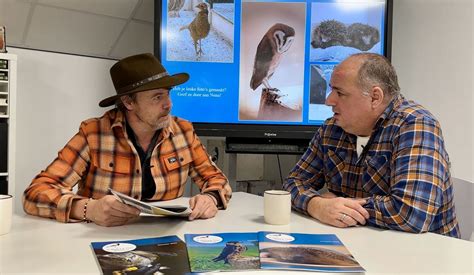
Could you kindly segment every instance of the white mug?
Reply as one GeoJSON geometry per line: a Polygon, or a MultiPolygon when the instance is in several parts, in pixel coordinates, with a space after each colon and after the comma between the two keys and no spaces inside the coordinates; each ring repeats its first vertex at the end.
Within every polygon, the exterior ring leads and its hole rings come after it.
{"type": "Polygon", "coordinates": [[[278,190],[268,190],[264,192],[264,219],[267,224],[278,225],[285,225],[290,223],[291,209],[291,196],[288,191],[278,190]]]}
{"type": "Polygon", "coordinates": [[[4,195],[0,194],[0,235],[8,234],[11,228],[12,218],[13,211],[12,213],[13,205],[13,199],[11,195],[4,195]]]}

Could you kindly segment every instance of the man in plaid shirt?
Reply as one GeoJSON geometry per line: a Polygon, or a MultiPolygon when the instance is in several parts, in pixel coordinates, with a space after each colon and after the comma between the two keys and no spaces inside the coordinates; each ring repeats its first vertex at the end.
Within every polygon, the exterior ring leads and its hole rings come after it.
{"type": "Polygon", "coordinates": [[[202,192],[190,199],[191,214],[188,219],[213,218],[219,209],[225,209],[231,196],[231,189],[227,179],[221,171],[211,160],[205,149],[196,135],[190,122],[170,115],[171,108],[170,89],[189,80],[189,75],[185,73],[170,75],[156,58],[151,54],[141,54],[122,59],[112,66],[110,73],[117,94],[101,101],[98,105],[106,107],[114,104],[118,107],[108,111],[100,118],[93,118],[82,122],[78,132],[59,153],[57,158],[43,171],[33,179],[32,184],[24,191],[23,206],[28,214],[51,218],[62,222],[91,221],[104,226],[112,226],[121,225],[131,221],[139,215],[139,209],[120,203],[109,191],[110,188],[140,200],[169,200],[182,196],[189,175],[202,192]],[[77,194],[71,190],[77,185],[77,194]]]}
{"type": "Polygon", "coordinates": [[[327,224],[339,227],[350,227],[358,224],[418,233],[425,232],[433,232],[454,237],[460,237],[453,199],[453,189],[449,167],[449,158],[445,148],[439,123],[430,112],[414,102],[406,100],[400,93],[396,73],[389,61],[385,57],[375,54],[364,53],[351,56],[336,67],[330,81],[331,92],[325,103],[332,107],[333,117],[327,120],[318,130],[305,153],[290,173],[283,187],[291,192],[293,208],[327,224]],[[326,185],[328,193],[319,192],[326,185]]]}

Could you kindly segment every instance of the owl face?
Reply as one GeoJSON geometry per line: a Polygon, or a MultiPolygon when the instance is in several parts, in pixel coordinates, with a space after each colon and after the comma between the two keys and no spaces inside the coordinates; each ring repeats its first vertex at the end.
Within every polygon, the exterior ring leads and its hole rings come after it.
{"type": "Polygon", "coordinates": [[[275,41],[277,52],[281,54],[282,53],[286,52],[290,48],[292,43],[293,43],[294,37],[294,35],[290,35],[281,30],[278,30],[274,32],[273,37],[275,41]]]}

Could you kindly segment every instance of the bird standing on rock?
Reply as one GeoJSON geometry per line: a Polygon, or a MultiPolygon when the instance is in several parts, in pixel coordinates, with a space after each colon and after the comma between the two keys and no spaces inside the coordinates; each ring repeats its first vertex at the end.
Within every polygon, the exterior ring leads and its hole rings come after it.
{"type": "Polygon", "coordinates": [[[295,35],[295,30],[290,26],[281,23],[277,23],[270,28],[265,34],[258,45],[255,57],[252,77],[250,83],[250,87],[254,90],[263,84],[265,88],[268,91],[276,95],[275,102],[293,110],[294,106],[287,106],[282,98],[287,95],[281,94],[280,90],[276,88],[272,88],[269,83],[269,80],[272,76],[279,65],[283,54],[287,52],[293,43],[295,35]]]}

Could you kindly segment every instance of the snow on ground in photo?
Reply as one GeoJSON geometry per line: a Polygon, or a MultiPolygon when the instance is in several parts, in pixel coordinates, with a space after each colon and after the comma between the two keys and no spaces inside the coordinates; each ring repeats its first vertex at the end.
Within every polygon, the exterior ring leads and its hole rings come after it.
{"type": "Polygon", "coordinates": [[[221,15],[227,19],[232,22],[234,22],[234,3],[215,3],[213,6],[213,10],[217,12],[221,15]]]}

